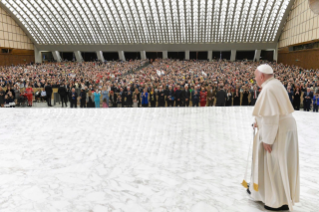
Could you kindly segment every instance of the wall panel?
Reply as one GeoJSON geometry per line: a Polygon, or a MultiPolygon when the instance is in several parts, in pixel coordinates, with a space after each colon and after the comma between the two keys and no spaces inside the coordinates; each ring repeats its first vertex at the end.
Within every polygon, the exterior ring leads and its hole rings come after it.
{"type": "Polygon", "coordinates": [[[30,50],[34,50],[34,46],[32,42],[23,31],[17,24],[8,14],[7,12],[0,7],[0,48],[13,48],[30,50]]]}
{"type": "Polygon", "coordinates": [[[278,62],[281,63],[290,65],[294,65],[308,69],[319,69],[319,49],[304,50],[300,51],[290,52],[289,53],[288,48],[283,48],[280,53],[279,51],[278,58],[278,62]]]}
{"type": "Polygon", "coordinates": [[[284,28],[280,37],[278,47],[281,48],[288,46],[294,45],[319,39],[319,15],[314,13],[310,8],[307,0],[296,0],[287,19],[287,22],[284,28]]]}

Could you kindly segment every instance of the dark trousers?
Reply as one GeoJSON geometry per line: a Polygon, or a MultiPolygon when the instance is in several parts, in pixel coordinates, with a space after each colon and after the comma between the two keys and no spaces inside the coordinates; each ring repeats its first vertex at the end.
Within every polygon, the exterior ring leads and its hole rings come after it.
{"type": "Polygon", "coordinates": [[[189,101],[183,101],[182,106],[185,107],[189,107],[189,101]]]}
{"type": "Polygon", "coordinates": [[[173,107],[174,105],[174,101],[169,100],[168,103],[168,107],[173,107]]]}
{"type": "Polygon", "coordinates": [[[164,107],[165,106],[165,102],[163,101],[159,101],[158,103],[158,107],[164,107]]]}
{"type": "Polygon", "coordinates": [[[77,100],[75,100],[71,99],[71,108],[74,108],[72,107],[77,108],[77,100]]]}
{"type": "Polygon", "coordinates": [[[304,111],[310,111],[310,103],[306,102],[304,104],[304,111]]]}
{"type": "Polygon", "coordinates": [[[64,105],[64,103],[67,108],[67,96],[66,95],[64,96],[60,96],[62,103],[62,108],[64,105]]]}
{"type": "Polygon", "coordinates": [[[148,104],[142,104],[142,107],[148,107],[148,104]]]}
{"type": "Polygon", "coordinates": [[[318,112],[318,106],[319,105],[315,104],[313,106],[313,112],[318,112]]]}
{"type": "Polygon", "coordinates": [[[85,103],[87,102],[84,101],[80,101],[80,106],[81,108],[85,108],[86,107],[85,103]]]}
{"type": "Polygon", "coordinates": [[[46,99],[47,101],[48,106],[51,106],[51,100],[52,94],[48,94],[46,99]]]}
{"type": "Polygon", "coordinates": [[[193,102],[192,100],[192,106],[195,107],[195,106],[198,107],[199,101],[198,100],[194,100],[193,102]]]}
{"type": "Polygon", "coordinates": [[[182,100],[176,100],[176,108],[178,106],[182,106],[181,101],[182,100]]]}
{"type": "Polygon", "coordinates": [[[151,107],[155,107],[156,106],[156,102],[155,101],[151,101],[151,107]]]}

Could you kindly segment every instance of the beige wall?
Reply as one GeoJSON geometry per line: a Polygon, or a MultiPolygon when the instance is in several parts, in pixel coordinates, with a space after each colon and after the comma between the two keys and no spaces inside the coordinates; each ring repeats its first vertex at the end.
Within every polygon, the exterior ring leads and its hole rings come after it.
{"type": "Polygon", "coordinates": [[[0,7],[0,48],[11,48],[20,49],[33,50],[34,48],[32,41],[31,41],[23,31],[11,17],[0,7]]]}
{"type": "Polygon", "coordinates": [[[310,8],[307,0],[295,0],[294,4],[289,15],[287,22],[281,35],[278,46],[280,48],[297,44],[310,41],[319,39],[319,15],[312,12],[310,8]]]}

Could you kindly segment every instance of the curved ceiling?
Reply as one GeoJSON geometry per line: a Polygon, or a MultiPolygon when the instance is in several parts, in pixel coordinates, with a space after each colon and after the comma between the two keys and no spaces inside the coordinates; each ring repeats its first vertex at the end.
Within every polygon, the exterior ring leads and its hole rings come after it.
{"type": "Polygon", "coordinates": [[[2,4],[20,21],[38,45],[67,45],[74,44],[78,45],[105,44],[178,44],[245,43],[274,42],[277,35],[285,13],[291,0],[2,0],[2,4]]]}

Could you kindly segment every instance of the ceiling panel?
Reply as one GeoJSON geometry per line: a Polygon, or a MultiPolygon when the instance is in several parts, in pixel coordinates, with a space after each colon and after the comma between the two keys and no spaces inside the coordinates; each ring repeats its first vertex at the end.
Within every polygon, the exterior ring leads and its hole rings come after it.
{"type": "Polygon", "coordinates": [[[16,17],[25,27],[38,45],[48,45],[127,44],[186,44],[225,43],[245,43],[274,42],[284,15],[291,0],[2,0],[2,2],[16,17]]]}

